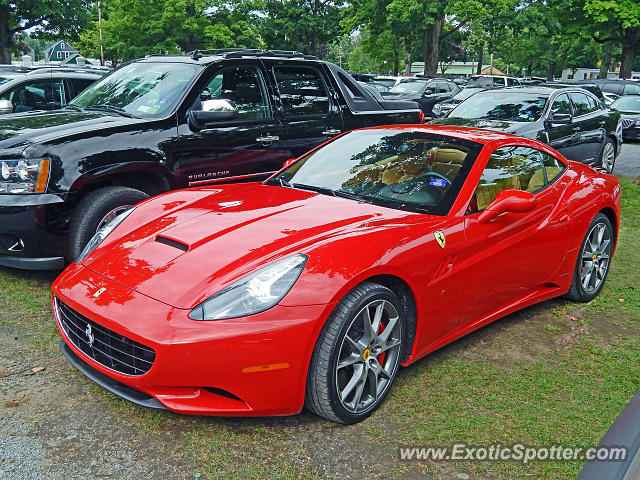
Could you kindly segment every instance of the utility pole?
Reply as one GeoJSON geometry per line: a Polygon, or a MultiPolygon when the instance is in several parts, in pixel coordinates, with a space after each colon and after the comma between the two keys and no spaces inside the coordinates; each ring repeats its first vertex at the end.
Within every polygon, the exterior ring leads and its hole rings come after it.
{"type": "Polygon", "coordinates": [[[101,6],[101,2],[99,1],[97,5],[98,7],[99,32],[100,45],[101,59],[101,66],[105,66],[104,53],[103,42],[102,23],[101,6]]]}

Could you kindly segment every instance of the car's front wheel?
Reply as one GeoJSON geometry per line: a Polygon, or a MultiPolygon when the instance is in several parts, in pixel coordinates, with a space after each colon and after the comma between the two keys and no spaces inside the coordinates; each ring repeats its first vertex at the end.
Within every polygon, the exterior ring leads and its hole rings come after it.
{"type": "Polygon", "coordinates": [[[406,334],[406,320],[399,299],[390,289],[372,282],[364,282],[353,289],[341,300],[327,321],[316,343],[310,364],[307,381],[306,406],[318,415],[340,423],[351,424],[367,418],[383,401],[397,374],[401,361],[403,340],[406,334]]]}
{"type": "Polygon", "coordinates": [[[570,289],[566,296],[571,300],[581,302],[587,302],[596,297],[604,285],[610,264],[614,238],[613,229],[610,221],[606,215],[600,213],[595,216],[588,229],[581,246],[574,270],[572,282],[570,289]]]}
{"type": "Polygon", "coordinates": [[[98,189],[86,195],[76,206],[71,217],[69,231],[68,261],[73,261],[78,257],[87,243],[102,226],[134,205],[149,197],[146,193],[129,187],[111,186],[98,189]]]}

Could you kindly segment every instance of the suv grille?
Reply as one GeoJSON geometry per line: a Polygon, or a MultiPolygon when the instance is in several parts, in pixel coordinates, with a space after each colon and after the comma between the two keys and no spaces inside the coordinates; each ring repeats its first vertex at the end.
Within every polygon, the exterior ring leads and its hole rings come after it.
{"type": "Polygon", "coordinates": [[[634,126],[635,122],[635,120],[631,119],[622,119],[622,127],[625,128],[629,128],[634,126]]]}
{"type": "Polygon", "coordinates": [[[63,330],[74,346],[98,363],[110,369],[123,374],[136,376],[146,373],[151,367],[155,359],[155,354],[154,350],[106,328],[98,324],[75,311],[56,298],[55,305],[63,330]]]}

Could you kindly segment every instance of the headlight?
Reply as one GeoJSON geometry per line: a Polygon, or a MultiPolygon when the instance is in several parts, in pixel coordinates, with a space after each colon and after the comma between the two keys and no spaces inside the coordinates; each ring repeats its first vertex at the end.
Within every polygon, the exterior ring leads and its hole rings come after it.
{"type": "Polygon", "coordinates": [[[50,167],[50,161],[48,158],[38,159],[2,160],[0,163],[0,193],[41,193],[45,192],[48,182],[50,167]]]}
{"type": "Polygon", "coordinates": [[[262,312],[278,304],[294,285],[305,266],[308,256],[297,254],[275,262],[252,273],[235,282],[195,307],[190,311],[189,318],[196,320],[216,320],[240,317],[262,312]]]}
{"type": "Polygon", "coordinates": [[[135,208],[130,208],[114,218],[97,231],[95,235],[90,239],[76,260],[76,264],[85,259],[119,224],[133,212],[135,208]]]}
{"type": "Polygon", "coordinates": [[[432,108],[433,115],[434,114],[438,116],[441,114],[441,107],[439,104],[435,104],[432,108]]]}

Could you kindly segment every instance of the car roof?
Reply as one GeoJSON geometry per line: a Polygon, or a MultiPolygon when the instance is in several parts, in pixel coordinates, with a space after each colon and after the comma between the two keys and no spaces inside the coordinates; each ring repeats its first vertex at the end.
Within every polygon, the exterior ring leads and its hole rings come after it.
{"type": "Polygon", "coordinates": [[[496,89],[488,89],[484,92],[479,92],[477,93],[496,92],[519,92],[528,94],[549,95],[555,92],[562,91],[582,91],[588,93],[592,93],[578,85],[574,87],[569,87],[561,85],[531,85],[529,86],[519,86],[505,87],[498,90],[496,89]]]}
{"type": "Polygon", "coordinates": [[[184,54],[177,55],[157,54],[149,55],[134,61],[148,62],[188,63],[198,65],[207,65],[224,59],[253,58],[276,58],[280,60],[296,60],[319,61],[318,57],[307,55],[297,51],[255,49],[237,48],[222,48],[224,49],[197,50],[184,54]]]}
{"type": "Polygon", "coordinates": [[[425,124],[419,124],[415,125],[392,125],[369,127],[360,130],[380,129],[389,130],[402,130],[437,134],[470,141],[482,144],[487,144],[494,141],[505,140],[512,140],[520,137],[507,133],[498,131],[467,127],[447,125],[425,124]]]}

